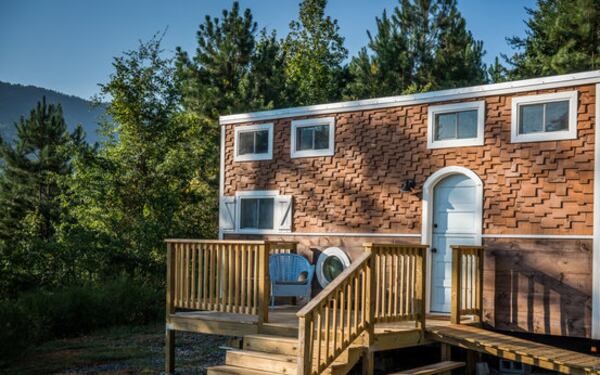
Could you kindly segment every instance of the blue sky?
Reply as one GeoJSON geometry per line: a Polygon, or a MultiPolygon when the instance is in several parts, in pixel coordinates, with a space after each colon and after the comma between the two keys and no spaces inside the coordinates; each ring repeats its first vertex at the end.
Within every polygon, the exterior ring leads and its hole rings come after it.
{"type": "MultiPolygon", "coordinates": [[[[192,52],[196,44],[195,33],[205,14],[218,15],[224,7],[230,8],[231,1],[205,0],[100,0],[92,1],[70,0],[1,0],[0,5],[0,81],[35,85],[87,98],[98,92],[98,83],[105,82],[112,69],[112,57],[136,46],[139,39],[146,40],[168,27],[163,46],[168,50],[180,46],[192,52]]],[[[510,53],[505,37],[524,34],[525,6],[534,7],[534,0],[458,0],[458,5],[476,39],[483,40],[487,54],[484,60],[489,63],[500,53],[510,53]]],[[[367,43],[366,29],[374,30],[375,18],[385,9],[392,9],[399,0],[329,0],[327,13],[338,20],[341,34],[346,38],[346,46],[352,55],[367,43]]],[[[281,37],[287,33],[289,21],[297,15],[299,0],[241,0],[241,6],[251,8],[260,28],[276,29],[281,37]]]]}

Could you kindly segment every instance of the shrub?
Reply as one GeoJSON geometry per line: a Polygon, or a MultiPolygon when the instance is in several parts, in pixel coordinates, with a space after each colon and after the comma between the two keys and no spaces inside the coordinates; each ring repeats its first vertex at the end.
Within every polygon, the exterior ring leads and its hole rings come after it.
{"type": "Polygon", "coordinates": [[[50,339],[81,335],[95,329],[119,325],[145,324],[156,321],[163,317],[164,309],[163,287],[125,278],[119,278],[102,283],[68,287],[56,290],[41,290],[27,293],[16,299],[0,301],[0,365],[5,360],[17,356],[29,346],[50,339]]]}

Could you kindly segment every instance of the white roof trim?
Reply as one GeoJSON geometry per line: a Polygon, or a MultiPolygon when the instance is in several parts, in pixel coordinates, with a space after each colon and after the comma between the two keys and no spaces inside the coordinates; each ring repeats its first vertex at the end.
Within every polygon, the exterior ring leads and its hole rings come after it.
{"type": "Polygon", "coordinates": [[[596,83],[600,82],[600,70],[586,72],[500,83],[445,90],[416,94],[371,99],[341,102],[281,109],[223,116],[219,120],[221,125],[233,124],[254,121],[263,121],[283,118],[336,113],[420,104],[434,102],[471,98],[520,92],[596,83]]]}

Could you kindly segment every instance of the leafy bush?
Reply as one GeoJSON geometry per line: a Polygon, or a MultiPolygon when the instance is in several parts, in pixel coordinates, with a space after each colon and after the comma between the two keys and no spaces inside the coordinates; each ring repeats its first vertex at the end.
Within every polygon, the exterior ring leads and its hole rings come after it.
{"type": "Polygon", "coordinates": [[[119,278],[102,283],[68,287],[52,291],[42,290],[27,293],[15,300],[0,301],[0,364],[7,359],[17,356],[30,346],[46,340],[83,334],[96,329],[118,325],[145,324],[159,320],[164,315],[163,288],[157,285],[150,285],[141,281],[124,278],[119,278]]]}

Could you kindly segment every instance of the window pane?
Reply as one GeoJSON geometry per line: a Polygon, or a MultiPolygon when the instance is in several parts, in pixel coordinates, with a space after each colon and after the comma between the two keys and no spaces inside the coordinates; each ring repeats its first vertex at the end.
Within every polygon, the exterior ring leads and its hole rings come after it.
{"type": "Polygon", "coordinates": [[[477,111],[465,111],[458,113],[458,139],[473,138],[477,137],[477,111]]]}
{"type": "Polygon", "coordinates": [[[258,225],[257,220],[258,199],[249,199],[241,199],[241,209],[240,228],[257,228],[258,225]]]}
{"type": "Polygon", "coordinates": [[[267,153],[269,144],[268,139],[269,139],[268,134],[268,130],[263,130],[255,132],[256,140],[256,146],[255,153],[261,154],[263,153],[267,153]]]}
{"type": "Polygon", "coordinates": [[[546,131],[548,132],[566,130],[568,129],[569,101],[562,101],[560,102],[552,102],[546,104],[546,131]]]}
{"type": "Polygon", "coordinates": [[[240,132],[239,135],[238,155],[250,154],[254,153],[254,132],[240,132]]]}
{"type": "Polygon", "coordinates": [[[528,105],[520,106],[519,111],[519,133],[524,134],[538,132],[543,132],[543,104],[536,104],[534,105],[528,105]]]}
{"type": "Polygon", "coordinates": [[[315,135],[315,149],[328,149],[329,147],[329,128],[328,124],[323,126],[318,126],[314,127],[315,135]]]}
{"type": "Polygon", "coordinates": [[[273,229],[274,198],[263,198],[259,200],[259,208],[258,229],[273,229]]]}
{"type": "Polygon", "coordinates": [[[457,113],[449,113],[447,114],[440,114],[435,116],[436,123],[435,126],[435,140],[439,140],[456,139],[456,129],[457,113]]]}
{"type": "Polygon", "coordinates": [[[313,136],[314,131],[313,127],[300,127],[296,129],[296,151],[308,150],[312,150],[313,136]]]}

